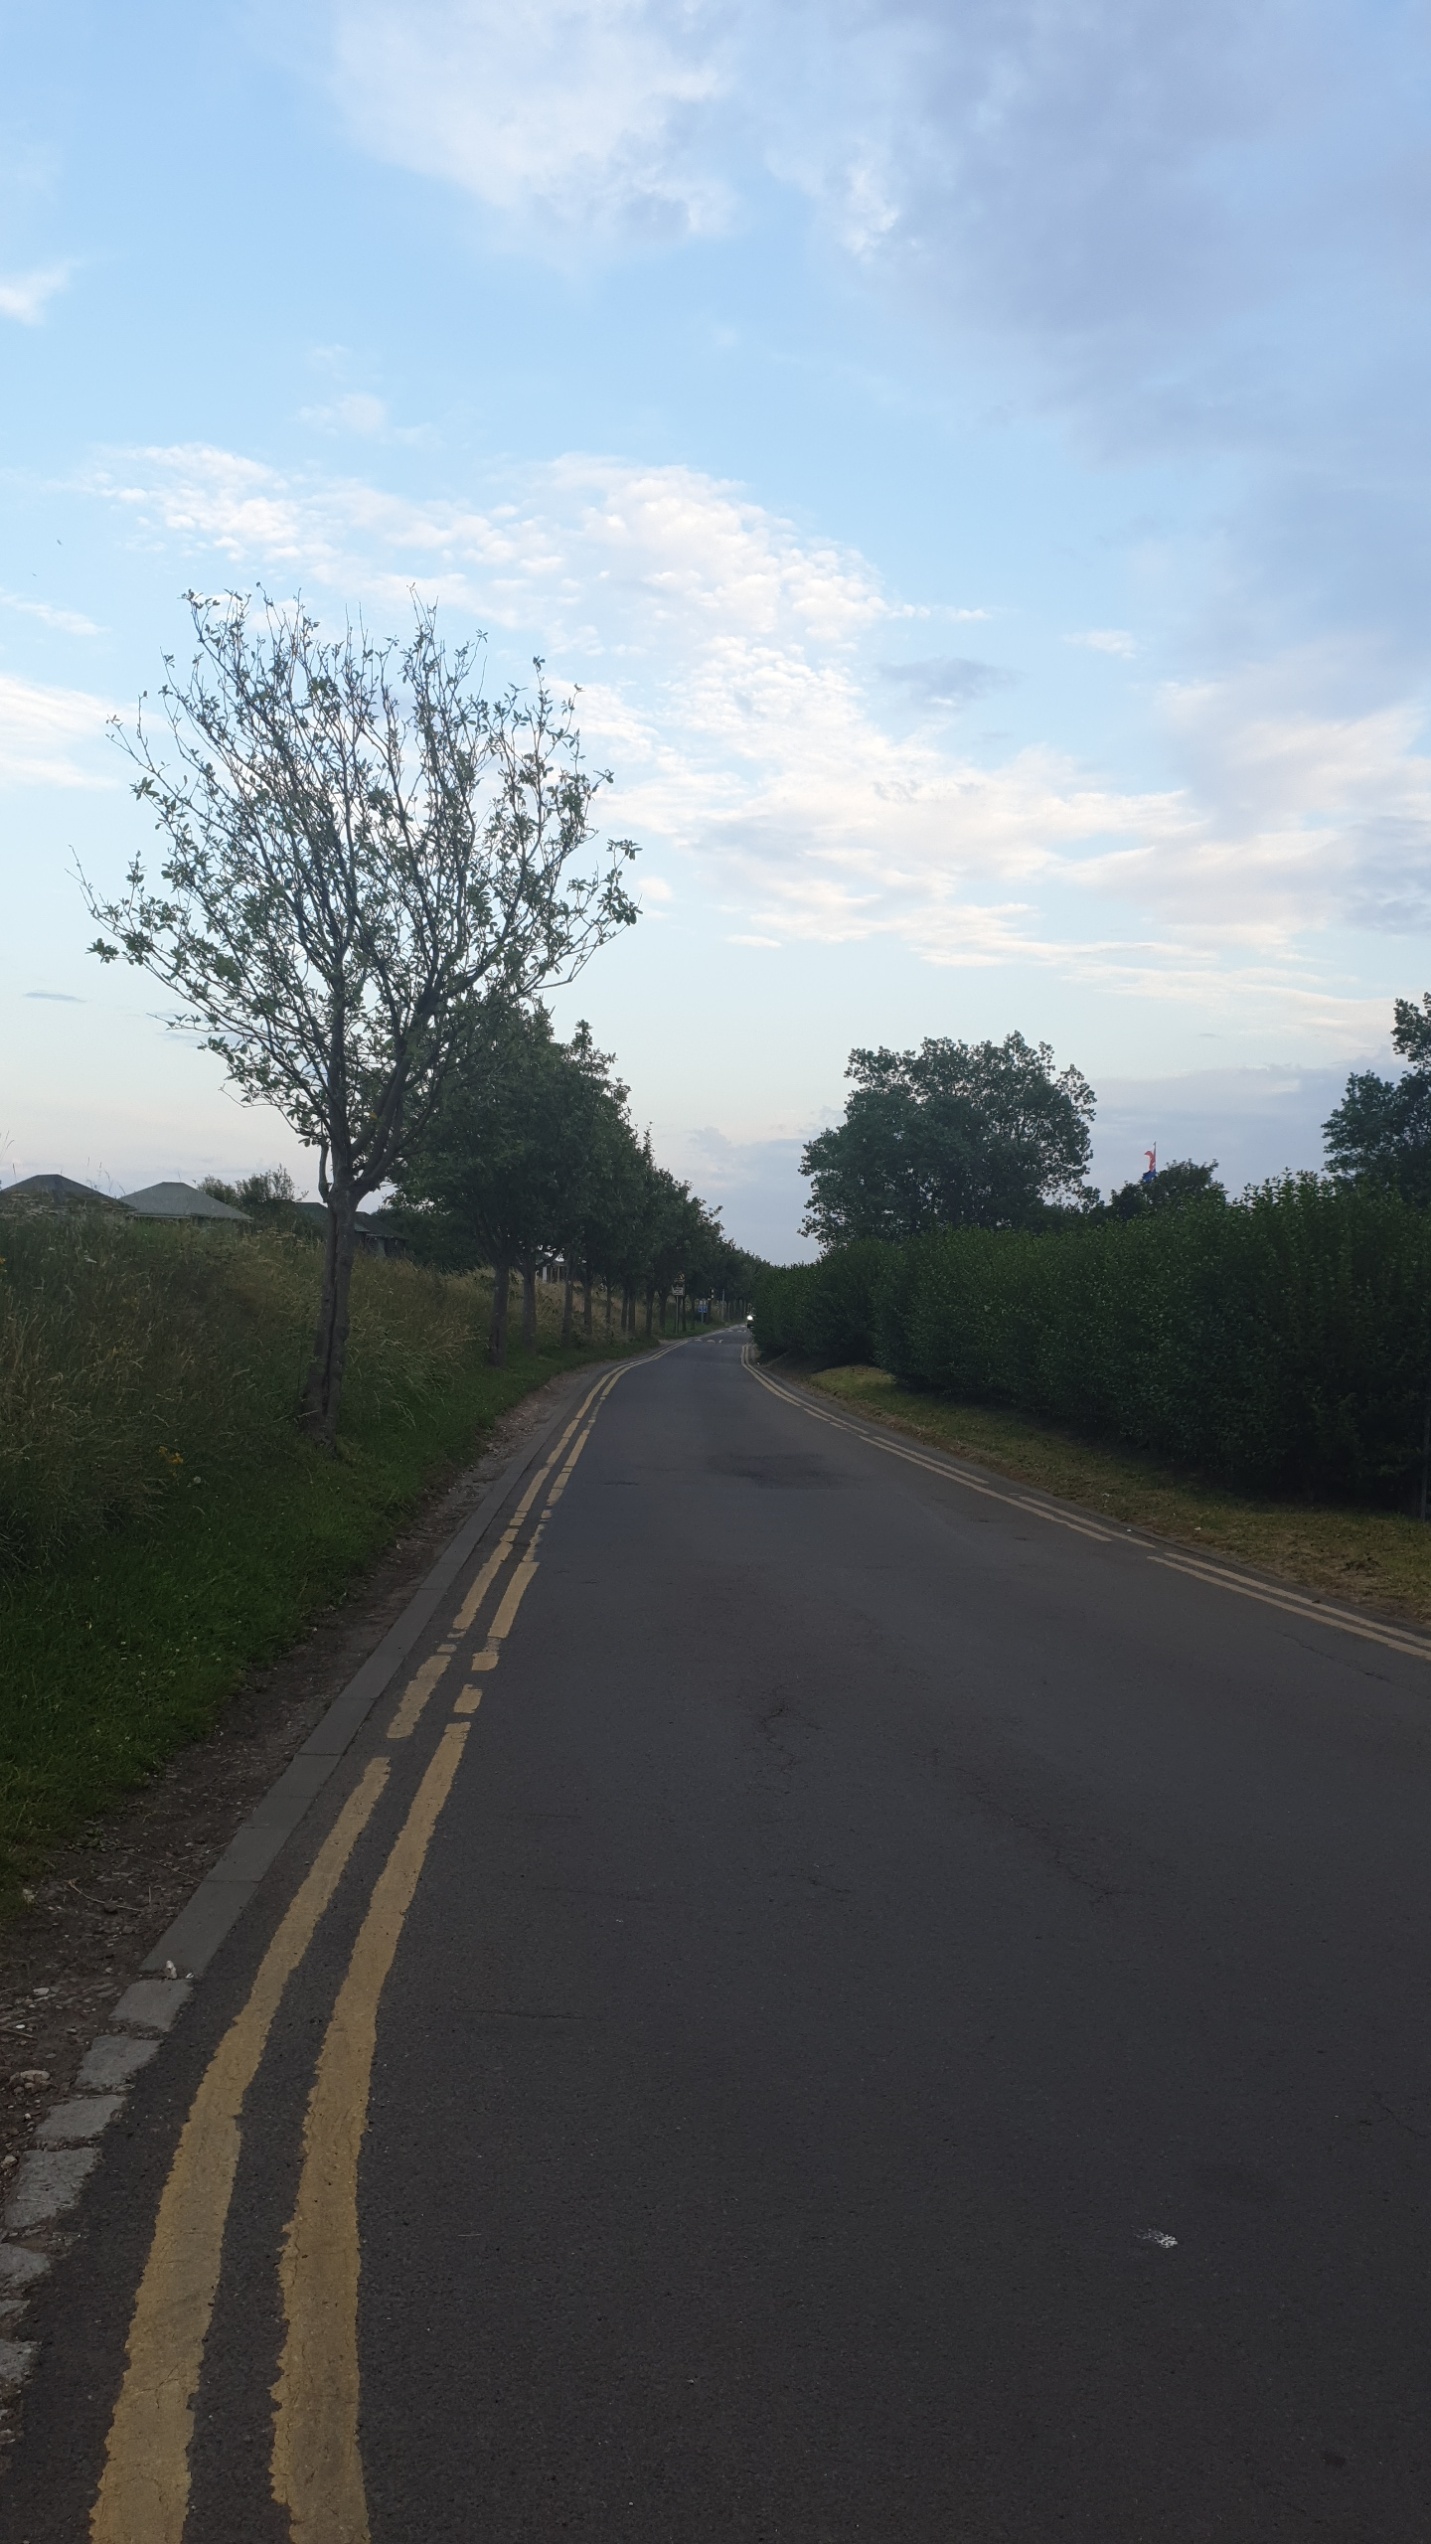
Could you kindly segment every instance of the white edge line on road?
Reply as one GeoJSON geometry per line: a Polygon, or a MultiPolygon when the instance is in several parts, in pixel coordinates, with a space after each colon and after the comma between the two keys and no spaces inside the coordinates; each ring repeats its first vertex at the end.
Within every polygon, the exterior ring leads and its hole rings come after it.
{"type": "Polygon", "coordinates": [[[742,1355],[744,1367],[770,1392],[815,1419],[833,1424],[872,1446],[968,1489],[1105,1544],[1126,1546],[1130,1541],[1147,1560],[1211,1586],[1228,1590],[1431,1664],[1431,1643],[1377,1622],[1320,1602],[1277,1584],[1263,1585],[1246,1576],[1178,1553],[1159,1553],[1131,1531],[1125,1536],[1057,1510],[1038,1500],[1002,1491],[973,1477],[954,1460],[921,1455],[898,1442],[882,1438],[861,1423],[807,1404],[802,1394],[772,1379],[757,1368],[746,1347],[742,1355]]]}

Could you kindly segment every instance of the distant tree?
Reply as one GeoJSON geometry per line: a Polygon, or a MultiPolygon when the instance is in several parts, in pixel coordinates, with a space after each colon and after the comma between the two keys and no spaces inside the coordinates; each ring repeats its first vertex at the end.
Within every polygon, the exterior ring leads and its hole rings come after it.
{"type": "Polygon", "coordinates": [[[1208,1200],[1225,1204],[1227,1192],[1216,1176],[1217,1161],[1199,1163],[1189,1160],[1171,1160],[1146,1181],[1138,1178],[1112,1193],[1107,1208],[1110,1215],[1123,1220],[1184,1208],[1191,1202],[1208,1200]]]}
{"type": "Polygon", "coordinates": [[[272,1168],[253,1172],[234,1185],[214,1176],[204,1177],[200,1188],[211,1197],[256,1214],[290,1215],[298,1197],[291,1174],[286,1167],[279,1165],[272,1168]]]}
{"type": "Polygon", "coordinates": [[[320,1159],[319,1188],[328,1210],[321,1306],[302,1402],[306,1425],[328,1445],[335,1437],[348,1334],[348,1302],[359,1201],[396,1177],[437,1102],[471,999],[488,984],[520,999],[552,979],[569,979],[594,948],[637,915],[621,879],[631,843],[612,841],[593,871],[573,867],[592,839],[591,802],[605,778],[586,774],[571,716],[539,682],[531,704],[512,692],[489,702],[475,683],[476,649],[445,650],[424,610],[407,645],[373,643],[360,628],[328,643],[300,601],[288,609],[189,595],[197,650],[182,682],[170,671],[161,693],[175,749],[168,765],[154,755],[142,716],[126,745],[141,772],[135,790],[168,838],[160,893],[151,892],[137,860],[118,901],[83,889],[103,932],[94,951],[144,968],[184,1002],[178,1023],[199,1028],[246,1101],[273,1104],[320,1159]]]}
{"type": "Polygon", "coordinates": [[[471,1006],[440,1098],[410,1149],[399,1184],[399,1204],[428,1216],[418,1224],[424,1252],[454,1269],[490,1262],[494,1275],[489,1355],[495,1366],[505,1360],[512,1273],[519,1268],[534,1275],[538,1258],[550,1247],[563,1204],[563,1171],[568,1163],[563,1117],[563,1056],[546,1011],[497,990],[471,1006]]]}
{"type": "Polygon", "coordinates": [[[1420,1005],[1402,997],[1395,1000],[1392,1047],[1410,1064],[1399,1080],[1385,1080],[1373,1072],[1353,1073],[1348,1079],[1345,1095],[1322,1128],[1330,1169],[1339,1181],[1387,1185],[1417,1207],[1431,1206],[1431,993],[1423,993],[1420,1005]]]}
{"type": "Polygon", "coordinates": [[[582,1280],[584,1329],[590,1334],[593,1320],[592,1282],[595,1265],[609,1252],[613,1232],[622,1217],[622,1191],[632,1174],[636,1145],[626,1108],[629,1089],[614,1076],[614,1055],[598,1050],[589,1023],[580,1019],[565,1052],[567,1100],[561,1129],[566,1153],[558,1231],[564,1274],[562,1339],[568,1340],[572,1329],[574,1289],[578,1273],[582,1280]]]}
{"type": "Polygon", "coordinates": [[[707,1295],[733,1272],[753,1286],[748,1261],[725,1240],[718,1216],[653,1157],[649,1135],[638,1141],[625,1106],[627,1093],[583,1022],[566,1045],[556,1039],[546,1009],[493,994],[475,1006],[443,1094],[403,1173],[400,1200],[405,1235],[425,1258],[456,1269],[490,1261],[494,1271],[491,1356],[504,1357],[511,1272],[523,1273],[524,1337],[534,1340],[536,1268],[560,1256],[566,1276],[562,1334],[570,1335],[574,1274],[582,1274],[585,1330],[590,1331],[595,1278],[620,1295],[622,1331],[665,1329],[674,1295],[677,1327],[683,1329],[696,1294],[707,1295]]]}
{"type": "Polygon", "coordinates": [[[827,1247],[869,1236],[900,1241],[938,1227],[1027,1225],[1051,1202],[1083,1198],[1095,1095],[1076,1067],[1055,1075],[1050,1045],[1032,1046],[1014,1032],[1001,1044],[931,1039],[914,1051],[854,1050],[846,1073],[856,1083],[842,1122],[809,1142],[800,1163],[812,1186],[805,1228],[827,1247]]]}

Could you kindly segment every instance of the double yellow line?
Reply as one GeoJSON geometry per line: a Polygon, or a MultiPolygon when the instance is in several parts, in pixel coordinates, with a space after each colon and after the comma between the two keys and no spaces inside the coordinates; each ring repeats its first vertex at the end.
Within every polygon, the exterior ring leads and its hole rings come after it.
{"type": "MultiPolygon", "coordinates": [[[[359,2443],[357,2173],[368,2106],[379,2000],[471,1723],[455,1718],[444,1728],[371,1897],[329,2020],[307,2106],[299,2188],[278,2268],[286,2326],[274,2394],[273,2493],[288,2511],[293,2544],[368,2544],[369,2528],[359,2443]]],[[[91,2544],[181,2544],[189,2505],[194,2406],[219,2282],[224,2239],[241,2147],[241,2115],[277,2013],[389,1780],[390,1757],[370,1760],[272,1938],[246,1999],[204,2073],[170,2167],[131,2321],[126,2364],[91,2522],[91,2544]]],[[[618,1369],[593,1387],[533,1478],[434,1654],[413,1673],[386,1728],[389,1743],[409,1739],[505,1568],[517,1557],[453,1715],[471,1716],[537,1569],[536,1546],[588,1440],[599,1408],[624,1371],[618,1369]],[[545,1486],[545,1502],[526,1546],[518,1553],[523,1530],[545,1486]]]]}

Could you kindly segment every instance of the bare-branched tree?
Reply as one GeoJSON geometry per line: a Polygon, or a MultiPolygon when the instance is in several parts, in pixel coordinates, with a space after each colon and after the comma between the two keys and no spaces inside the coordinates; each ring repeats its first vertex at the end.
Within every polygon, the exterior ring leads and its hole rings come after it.
{"type": "Polygon", "coordinates": [[[357,1205],[394,1176],[431,1115],[473,992],[499,984],[518,997],[572,976],[599,943],[638,915],[622,880],[633,844],[612,840],[590,861],[592,799],[610,775],[585,770],[571,705],[554,700],[539,672],[534,696],[483,697],[472,644],[446,651],[423,607],[409,642],[374,643],[360,627],[327,642],[305,606],[188,595],[198,645],[185,678],[168,657],[162,698],[173,751],[157,757],[143,718],[119,736],[140,771],[135,790],[167,838],[158,893],[136,860],[121,900],[105,900],[81,877],[89,909],[104,931],[93,951],[140,966],[183,1000],[174,1024],[201,1031],[245,1101],[272,1104],[320,1158],[320,1189],[328,1211],[321,1307],[301,1409],[314,1437],[333,1443],[347,1342],[357,1205]]]}

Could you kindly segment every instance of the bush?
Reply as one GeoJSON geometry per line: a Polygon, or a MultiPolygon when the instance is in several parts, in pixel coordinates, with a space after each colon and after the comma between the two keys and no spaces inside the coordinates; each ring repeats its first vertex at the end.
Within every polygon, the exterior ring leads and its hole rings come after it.
{"type": "Polygon", "coordinates": [[[1212,1201],[1126,1223],[1098,1221],[1050,1233],[955,1231],[918,1240],[860,1268],[837,1258],[771,1276],[757,1297],[756,1334],[763,1349],[789,1349],[811,1359],[872,1357],[906,1383],[1009,1406],[1182,1461],[1222,1480],[1310,1492],[1390,1495],[1419,1473],[1431,1362],[1431,1217],[1385,1192],[1345,1189],[1306,1175],[1267,1186],[1231,1209],[1212,1201]],[[838,1320],[836,1301],[865,1294],[869,1350],[842,1350],[860,1319],[838,1320]]]}
{"type": "Polygon", "coordinates": [[[757,1285],[754,1302],[755,1337],[763,1351],[791,1351],[804,1359],[829,1363],[868,1361],[876,1357],[876,1312],[881,1283],[903,1250],[876,1240],[863,1240],[833,1251],[815,1263],[765,1272],[757,1285]]]}

